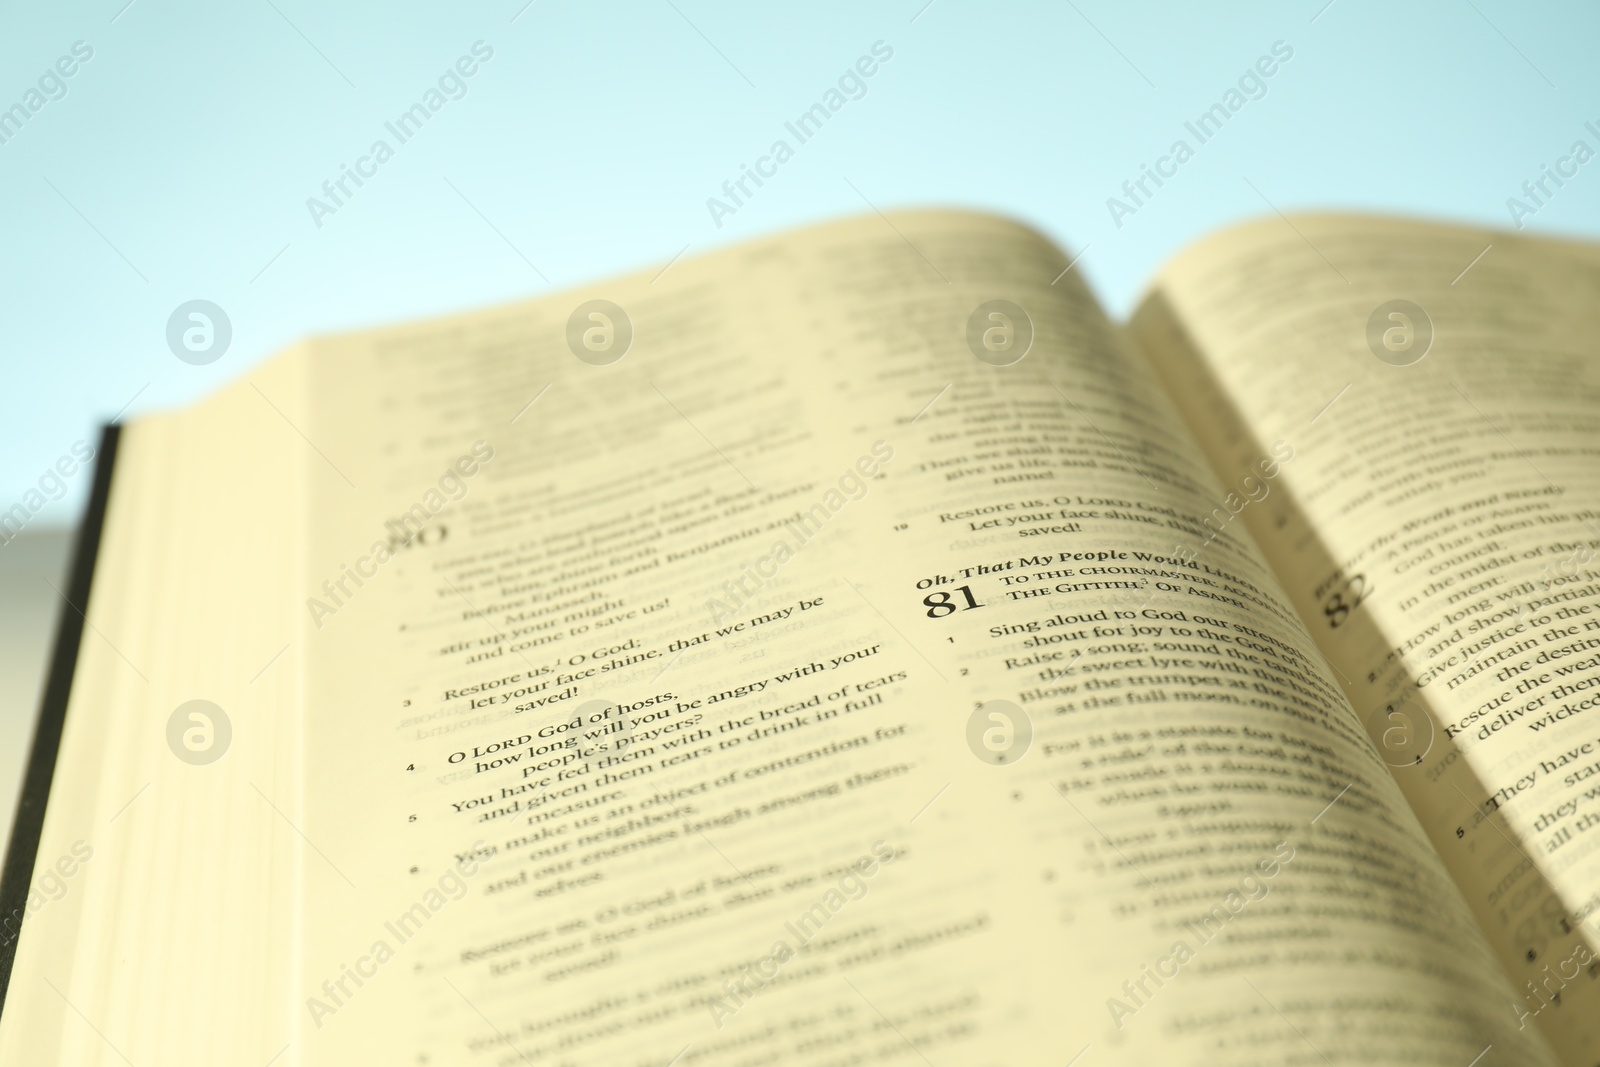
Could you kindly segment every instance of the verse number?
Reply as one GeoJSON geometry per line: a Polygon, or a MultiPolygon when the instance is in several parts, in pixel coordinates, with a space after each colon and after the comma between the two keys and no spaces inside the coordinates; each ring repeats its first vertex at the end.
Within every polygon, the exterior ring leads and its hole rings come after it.
{"type": "MultiPolygon", "coordinates": [[[[1573,933],[1573,927],[1560,900],[1552,895],[1542,898],[1536,913],[1526,917],[1519,922],[1512,935],[1515,940],[1527,946],[1524,958],[1531,963],[1538,959],[1544,949],[1553,941],[1559,941],[1573,933]]],[[[1506,910],[1502,909],[1502,920],[1506,910]]]]}
{"type": "Polygon", "coordinates": [[[1351,614],[1370,594],[1372,590],[1364,575],[1357,574],[1351,577],[1324,602],[1324,614],[1328,621],[1330,628],[1338,628],[1346,622],[1351,614]]]}
{"type": "MultiPolygon", "coordinates": [[[[951,593],[946,591],[931,592],[922,602],[928,609],[926,613],[929,618],[941,618],[957,611],[957,605],[953,603],[951,593]]],[[[959,610],[969,610],[982,606],[975,599],[969,586],[963,585],[956,588],[955,592],[961,593],[966,605],[959,610]]]]}

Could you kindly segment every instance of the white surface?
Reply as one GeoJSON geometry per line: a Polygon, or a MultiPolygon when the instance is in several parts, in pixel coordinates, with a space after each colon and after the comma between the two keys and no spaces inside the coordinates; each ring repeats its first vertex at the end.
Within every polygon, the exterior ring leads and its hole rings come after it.
{"type": "Polygon", "coordinates": [[[0,546],[0,805],[4,805],[0,823],[0,844],[8,843],[16,809],[16,800],[33,735],[33,731],[61,610],[66,606],[60,594],[67,592],[66,575],[74,531],[60,528],[29,531],[0,546]]]}

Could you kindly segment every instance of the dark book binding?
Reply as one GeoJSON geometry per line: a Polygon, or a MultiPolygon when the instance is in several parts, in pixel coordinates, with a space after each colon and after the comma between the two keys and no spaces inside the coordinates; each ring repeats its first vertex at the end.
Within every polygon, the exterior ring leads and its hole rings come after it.
{"type": "Polygon", "coordinates": [[[69,603],[60,610],[56,640],[8,848],[0,875],[0,1012],[4,1007],[31,885],[85,621],[104,522],[120,430],[118,423],[103,428],[87,509],[78,530],[66,593],[69,603]]]}

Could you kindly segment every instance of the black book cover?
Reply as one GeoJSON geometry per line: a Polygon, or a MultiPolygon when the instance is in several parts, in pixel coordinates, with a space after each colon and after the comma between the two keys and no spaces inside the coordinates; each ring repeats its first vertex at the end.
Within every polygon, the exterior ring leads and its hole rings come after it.
{"type": "Polygon", "coordinates": [[[112,423],[103,429],[87,508],[78,532],[66,593],[69,603],[61,607],[55,645],[4,865],[0,870],[0,1012],[4,1007],[31,885],[87,611],[112,477],[120,426],[112,423]]]}

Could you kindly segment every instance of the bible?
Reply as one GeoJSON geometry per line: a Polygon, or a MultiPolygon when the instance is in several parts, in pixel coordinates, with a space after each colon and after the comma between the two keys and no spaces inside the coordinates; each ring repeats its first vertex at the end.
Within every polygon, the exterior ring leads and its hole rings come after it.
{"type": "Polygon", "coordinates": [[[107,430],[0,894],[0,1062],[107,1065],[1072,1063],[1590,1065],[1600,1054],[1600,644],[1600,372],[1595,245],[1350,214],[1273,216],[1203,238],[1164,265],[1125,322],[1105,313],[1064,249],[1018,221],[956,210],[844,219],[517,304],[299,343],[195,405],[107,430]]]}

